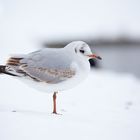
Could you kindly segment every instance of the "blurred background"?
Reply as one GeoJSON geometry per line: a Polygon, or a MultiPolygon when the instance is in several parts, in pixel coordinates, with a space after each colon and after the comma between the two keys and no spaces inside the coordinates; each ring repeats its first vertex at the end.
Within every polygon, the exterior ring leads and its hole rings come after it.
{"type": "Polygon", "coordinates": [[[92,50],[100,55],[104,59],[101,61],[91,61],[91,65],[97,67],[98,69],[102,69],[131,74],[137,77],[140,77],[140,11],[140,7],[139,9],[140,1],[138,0],[95,0],[69,0],[71,1],[62,0],[0,0],[0,51],[2,52],[0,62],[1,64],[6,59],[9,54],[20,53],[26,53],[37,49],[43,47],[64,47],[68,43],[75,40],[82,40],[86,42],[90,45],[92,50]]]}

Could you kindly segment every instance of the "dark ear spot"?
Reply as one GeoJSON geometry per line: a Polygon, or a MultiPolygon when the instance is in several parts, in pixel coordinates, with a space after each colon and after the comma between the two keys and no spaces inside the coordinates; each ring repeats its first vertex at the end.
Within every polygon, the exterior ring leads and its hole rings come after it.
{"type": "Polygon", "coordinates": [[[75,53],[77,53],[77,49],[75,47],[75,53]]]}

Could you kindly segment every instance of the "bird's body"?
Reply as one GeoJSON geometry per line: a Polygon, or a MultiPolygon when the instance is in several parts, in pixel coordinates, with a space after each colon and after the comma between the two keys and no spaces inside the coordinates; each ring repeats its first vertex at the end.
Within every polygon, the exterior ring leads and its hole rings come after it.
{"type": "MultiPolygon", "coordinates": [[[[78,84],[86,78],[90,70],[90,66],[89,62],[82,59],[77,58],[77,56],[71,51],[65,54],[66,48],[56,49],[49,48],[45,48],[45,49],[26,55],[20,61],[20,66],[13,66],[8,64],[7,66],[15,70],[16,69],[25,69],[29,75],[25,75],[21,73],[17,73],[22,76],[16,78],[24,82],[28,85],[33,87],[40,91],[42,91],[46,93],[51,93],[55,91],[60,91],[72,88],[78,84]]],[[[13,74],[16,74],[16,71],[13,71],[13,74]]]]}
{"type": "MultiPolygon", "coordinates": [[[[11,75],[21,80],[26,83],[26,84],[31,85],[38,90],[46,92],[46,93],[55,92],[55,96],[58,91],[66,90],[75,86],[85,79],[90,71],[90,67],[89,58],[95,56],[93,57],[99,58],[99,57],[92,54],[90,49],[88,45],[84,42],[80,41],[69,43],[66,47],[57,49],[55,48],[47,48],[34,52],[30,53],[26,55],[21,55],[13,56],[9,58],[6,65],[4,66],[0,66],[0,73],[4,73],[10,75],[11,75]]],[[[53,113],[56,113],[56,109],[54,109],[53,113]]]]}

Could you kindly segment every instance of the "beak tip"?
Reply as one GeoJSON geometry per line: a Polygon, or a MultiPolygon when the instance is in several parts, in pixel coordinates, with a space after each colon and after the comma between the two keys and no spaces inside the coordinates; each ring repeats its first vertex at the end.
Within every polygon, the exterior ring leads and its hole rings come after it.
{"type": "Polygon", "coordinates": [[[99,56],[97,56],[97,59],[101,60],[103,59],[99,56]]]}

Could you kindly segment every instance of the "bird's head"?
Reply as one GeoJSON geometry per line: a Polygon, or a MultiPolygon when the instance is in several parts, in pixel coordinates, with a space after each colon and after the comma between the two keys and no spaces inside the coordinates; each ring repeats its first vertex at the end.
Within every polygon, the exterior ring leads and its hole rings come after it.
{"type": "Polygon", "coordinates": [[[93,59],[93,58],[101,60],[102,58],[101,57],[97,55],[92,53],[90,48],[87,43],[86,43],[82,41],[75,41],[70,43],[65,47],[68,48],[72,49],[72,52],[73,50],[75,54],[79,56],[84,57],[88,59],[93,59]]]}

